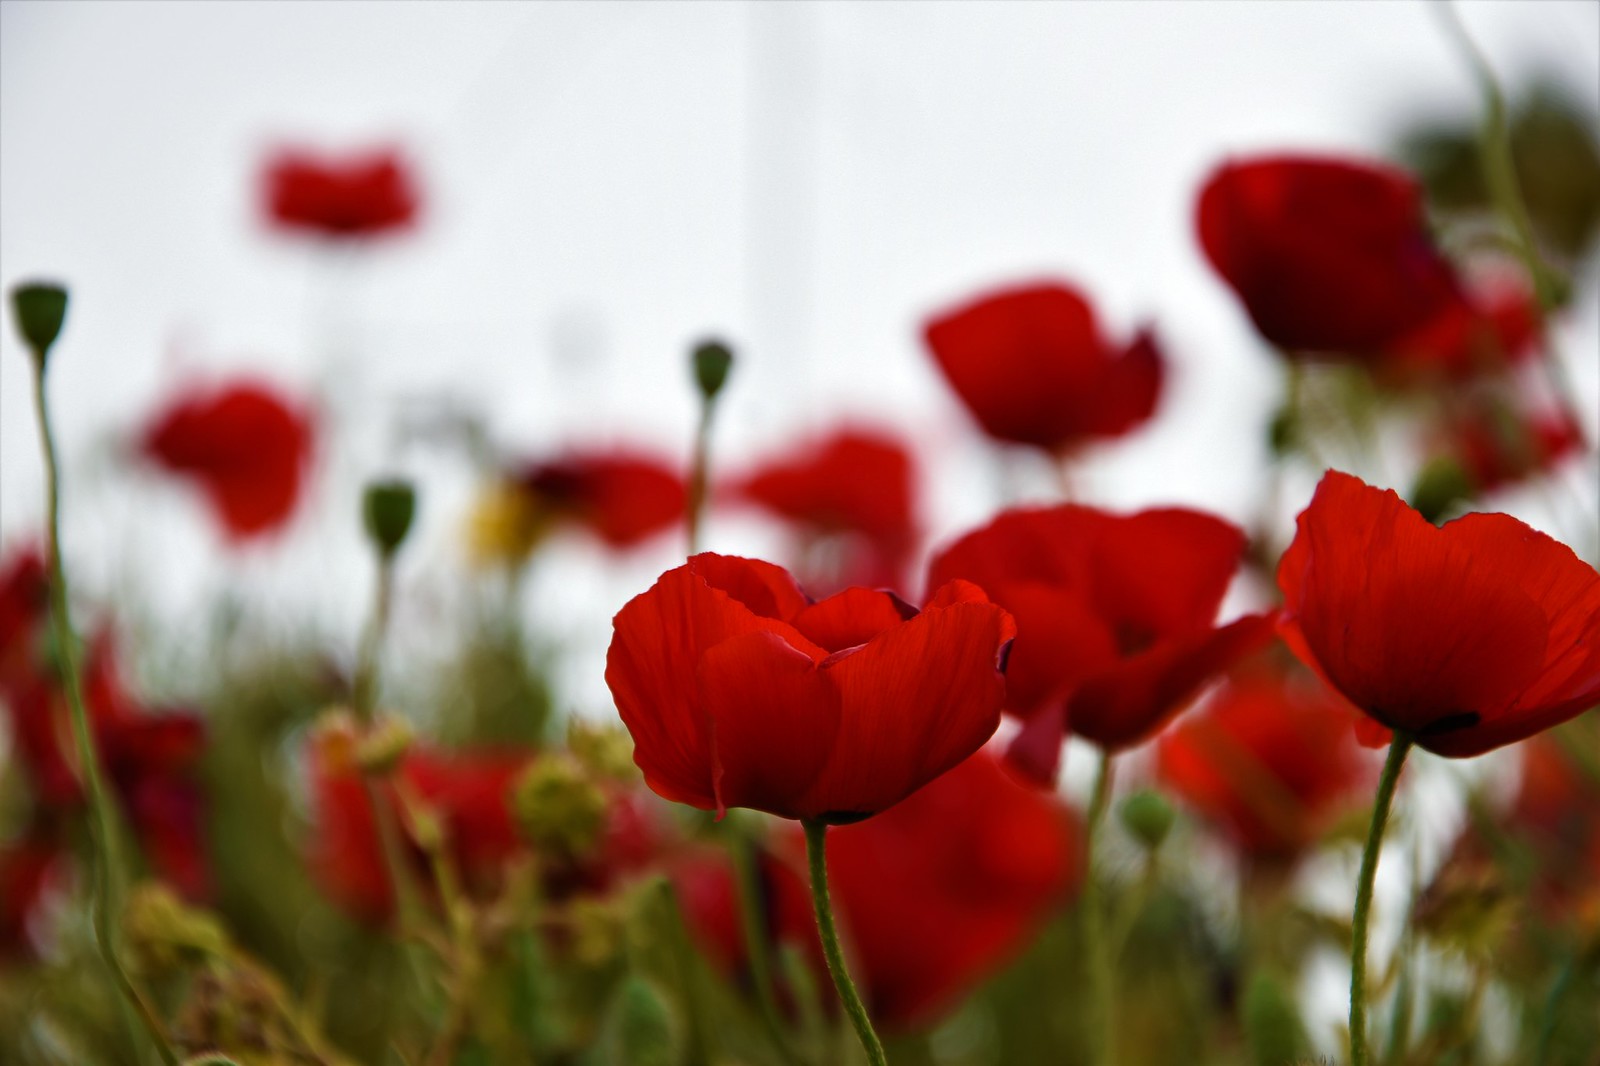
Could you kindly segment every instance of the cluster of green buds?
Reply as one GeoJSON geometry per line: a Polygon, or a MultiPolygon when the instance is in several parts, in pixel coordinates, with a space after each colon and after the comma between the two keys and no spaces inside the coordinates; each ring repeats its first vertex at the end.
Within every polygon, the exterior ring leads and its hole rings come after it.
{"type": "Polygon", "coordinates": [[[313,743],[330,771],[352,771],[371,776],[384,776],[393,771],[405,757],[414,738],[413,727],[404,719],[390,713],[380,713],[368,724],[363,725],[348,707],[336,706],[323,711],[313,727],[313,743]]]}
{"type": "Polygon", "coordinates": [[[588,854],[597,844],[606,824],[608,803],[606,794],[587,765],[572,755],[564,752],[551,752],[536,759],[518,776],[511,789],[512,808],[525,835],[540,853],[553,858],[574,859],[588,854]]]}

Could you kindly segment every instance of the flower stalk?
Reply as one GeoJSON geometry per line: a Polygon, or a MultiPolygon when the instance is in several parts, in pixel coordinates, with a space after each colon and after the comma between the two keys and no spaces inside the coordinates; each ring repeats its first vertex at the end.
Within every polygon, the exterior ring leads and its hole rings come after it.
{"type": "Polygon", "coordinates": [[[887,1066],[887,1059],[881,1042],[873,1027],[865,1007],[847,970],[833,915],[828,889],[825,853],[825,839],[828,826],[825,822],[809,819],[803,821],[812,894],[817,924],[827,966],[843,1005],[872,1066],[887,1066]]]}
{"type": "Polygon", "coordinates": [[[1112,962],[1108,949],[1102,903],[1099,890],[1095,857],[1096,846],[1106,815],[1112,790],[1113,775],[1112,754],[1104,749],[1100,755],[1086,819],[1085,849],[1086,867],[1080,905],[1081,931],[1089,990],[1091,1062],[1101,1064],[1114,1063],[1113,1034],[1112,962]]]}
{"type": "Polygon", "coordinates": [[[1401,769],[1413,742],[1409,735],[1395,732],[1380,778],[1367,839],[1363,852],[1352,919],[1351,992],[1349,1022],[1352,1066],[1364,1066],[1368,1064],[1366,962],[1371,901],[1381,843],[1401,769]]]}
{"type": "Polygon", "coordinates": [[[91,833],[95,852],[92,921],[97,947],[126,1004],[132,1008],[149,1040],[167,1066],[177,1066],[179,1060],[161,1023],[135,987],[118,954],[112,926],[124,870],[118,835],[117,813],[105,784],[105,771],[89,723],[69,605],[67,578],[60,545],[60,472],[45,389],[47,354],[65,309],[65,293],[60,290],[60,308],[55,317],[55,328],[44,335],[28,327],[28,313],[23,310],[25,290],[13,294],[24,319],[24,335],[32,350],[34,397],[44,463],[48,522],[48,555],[50,616],[69,708],[73,738],[91,813],[91,833]]]}

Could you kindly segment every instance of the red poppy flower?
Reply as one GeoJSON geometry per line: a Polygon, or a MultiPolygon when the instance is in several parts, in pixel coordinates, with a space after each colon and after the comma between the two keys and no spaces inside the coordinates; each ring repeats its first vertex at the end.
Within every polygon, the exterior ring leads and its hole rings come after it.
{"type": "Polygon", "coordinates": [[[29,546],[13,552],[0,569],[0,689],[4,688],[14,679],[31,676],[35,670],[35,650],[31,641],[47,620],[49,587],[44,555],[37,547],[29,546]]]}
{"type": "Polygon", "coordinates": [[[628,548],[683,522],[686,493],[683,480],[670,465],[647,455],[619,451],[595,453],[574,452],[554,461],[527,466],[516,477],[517,484],[527,493],[537,509],[558,523],[568,523],[585,528],[613,548],[628,548]]]}
{"type": "Polygon", "coordinates": [[[734,482],[731,492],[792,523],[806,541],[842,542],[844,559],[833,570],[845,579],[820,582],[834,586],[898,587],[903,584],[904,569],[918,538],[915,496],[915,466],[909,449],[900,439],[880,431],[846,426],[818,439],[807,441],[734,482]]]}
{"type": "Polygon", "coordinates": [[[289,520],[299,501],[312,447],[313,432],[309,411],[267,386],[253,381],[237,381],[213,387],[189,389],[153,418],[142,434],[142,453],[174,474],[193,480],[202,491],[228,537],[237,542],[278,530],[289,520]]]}
{"type": "Polygon", "coordinates": [[[1319,839],[1354,797],[1373,782],[1374,768],[1353,734],[1355,710],[1311,676],[1262,665],[1234,675],[1201,709],[1186,716],[1158,740],[1158,773],[1177,794],[1231,836],[1244,853],[1260,859],[1291,860],[1319,839]]]}
{"type": "Polygon", "coordinates": [[[1480,283],[1459,300],[1448,303],[1438,315],[1390,345],[1396,370],[1402,374],[1461,379],[1496,372],[1524,361],[1536,352],[1542,336],[1542,314],[1535,294],[1523,283],[1496,277],[1480,283]]]}
{"type": "Polygon", "coordinates": [[[1010,616],[965,581],[941,586],[920,614],[889,593],[854,588],[812,604],[786,571],[769,563],[705,553],[672,570],[617,612],[605,677],[635,745],[634,758],[652,789],[665,798],[707,810],[746,806],[786,817],[845,823],[885,810],[959,762],[983,744],[996,728],[1005,686],[1000,668],[1014,629],[1010,616]]]}
{"type": "Polygon", "coordinates": [[[1548,471],[1570,455],[1580,453],[1586,445],[1582,429],[1569,412],[1524,412],[1518,409],[1520,401],[1513,400],[1508,404],[1488,410],[1476,405],[1463,409],[1444,425],[1444,451],[1457,460],[1475,492],[1489,492],[1548,471]]]}
{"type": "Polygon", "coordinates": [[[985,431],[994,438],[1060,452],[1095,439],[1120,436],[1152,416],[1161,387],[1163,358],[1150,331],[1142,331],[1123,349],[1103,338],[1091,307],[1078,291],[1061,283],[1045,282],[998,291],[930,320],[924,328],[924,339],[949,383],[985,431]]]}
{"type": "Polygon", "coordinates": [[[0,847],[0,959],[15,955],[29,955],[28,925],[41,902],[50,893],[51,883],[60,867],[66,850],[60,835],[50,828],[36,828],[27,833],[23,838],[0,847]]]}
{"type": "MultiPolygon", "coordinates": [[[[533,752],[505,750],[438,752],[414,746],[395,773],[407,797],[439,820],[448,850],[466,887],[478,894],[490,892],[499,884],[508,861],[524,847],[510,808],[509,791],[514,780],[533,758],[533,752]]],[[[372,804],[361,771],[337,757],[330,745],[312,745],[311,760],[313,819],[310,865],[326,891],[339,904],[361,919],[382,923],[392,912],[394,898],[372,804]]],[[[398,799],[393,781],[377,783],[379,801],[389,804],[394,823],[405,835],[409,861],[419,882],[431,883],[431,871],[425,854],[415,841],[407,805],[398,799]]]]}
{"type": "MultiPolygon", "coordinates": [[[[204,798],[197,769],[204,745],[204,725],[196,715],[182,712],[147,713],[123,686],[111,635],[103,630],[90,642],[84,666],[84,694],[90,724],[108,779],[152,870],[191,898],[204,898],[211,882],[204,847],[204,798]]],[[[18,645],[29,652],[12,660],[0,678],[0,700],[10,716],[12,743],[34,793],[40,832],[64,812],[78,812],[86,804],[65,696],[53,667],[38,659],[37,634],[19,633],[18,645]]],[[[47,623],[42,614],[34,619],[40,630],[47,623]]]]}
{"type": "Polygon", "coordinates": [[[1271,638],[1271,620],[1255,614],[1218,628],[1214,619],[1245,547],[1244,534],[1224,521],[1192,510],[1166,509],[1121,516],[1074,504],[1052,508],[1010,510],[949,546],[931,562],[931,585],[959,578],[974,582],[1015,616],[1019,635],[1007,671],[1006,709],[1026,722],[1010,753],[1020,769],[1041,780],[1054,779],[1063,727],[1110,751],[1133,746],[1153,733],[1212,677],[1271,638]]]}
{"type": "Polygon", "coordinates": [[[1278,583],[1286,601],[1280,629],[1294,651],[1377,724],[1410,733],[1419,745],[1442,756],[1467,757],[1532,736],[1600,703],[1600,576],[1565,546],[1503,514],[1470,514],[1435,528],[1390,491],[1378,490],[1349,475],[1330,470],[1322,479],[1278,568],[1278,583]]]}
{"type": "MultiPolygon", "coordinates": [[[[828,854],[830,893],[851,950],[852,969],[877,1025],[902,1030],[933,1023],[1015,955],[1059,907],[1082,875],[1078,823],[1053,795],[1016,783],[987,750],[982,750],[883,815],[830,832],[828,854]]],[[[731,874],[723,861],[702,861],[677,878],[692,931],[723,973],[740,973],[747,957],[731,874]]],[[[804,949],[821,982],[826,979],[800,860],[804,843],[796,834],[777,843],[783,858],[764,856],[760,867],[765,926],[773,940],[804,949]]]]}
{"type": "Polygon", "coordinates": [[[285,150],[268,162],[263,182],[266,213],[272,222],[286,229],[307,231],[320,236],[338,239],[373,237],[409,227],[416,219],[419,198],[408,163],[393,151],[379,151],[342,158],[322,158],[300,150],[285,150]]]}
{"type": "Polygon", "coordinates": [[[1262,336],[1285,352],[1369,356],[1380,354],[1405,335],[1424,326],[1461,299],[1454,274],[1429,237],[1419,187],[1407,174],[1380,164],[1333,158],[1270,156],[1226,163],[1207,179],[1198,201],[1197,228],[1206,258],[1240,298],[1262,336]]]}

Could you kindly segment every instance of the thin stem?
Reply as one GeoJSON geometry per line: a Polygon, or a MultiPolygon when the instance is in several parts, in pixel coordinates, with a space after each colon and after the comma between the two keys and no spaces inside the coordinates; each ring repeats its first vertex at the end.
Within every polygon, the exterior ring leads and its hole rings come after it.
{"type": "Polygon", "coordinates": [[[1413,742],[1407,734],[1395,732],[1380,778],[1367,839],[1363,852],[1352,922],[1352,968],[1349,1024],[1352,1066],[1364,1066],[1369,1060],[1366,1027],[1366,962],[1370,906],[1381,843],[1401,769],[1413,742]]]}
{"type": "Polygon", "coordinates": [[[59,468],[45,393],[43,356],[36,353],[34,360],[34,396],[46,473],[50,615],[70,711],[72,731],[91,808],[91,825],[96,854],[92,911],[92,922],[99,951],[123,997],[137,1015],[149,1039],[167,1066],[177,1066],[178,1059],[160,1022],[137,990],[117,955],[112,924],[123,868],[118,840],[116,814],[104,782],[104,773],[88,720],[70,614],[66,574],[60,546],[59,468]]]}
{"type": "Polygon", "coordinates": [[[686,507],[686,524],[689,556],[699,553],[704,510],[708,493],[710,433],[714,403],[713,399],[702,399],[699,421],[696,433],[686,507]]]}
{"type": "Polygon", "coordinates": [[[353,711],[359,723],[365,726],[371,723],[376,701],[381,651],[392,608],[394,566],[392,553],[379,550],[373,607],[358,653],[357,665],[352,694],[353,711]]]}
{"type": "Polygon", "coordinates": [[[872,1066],[887,1066],[886,1054],[847,970],[837,932],[828,891],[825,855],[825,838],[828,826],[825,822],[805,820],[803,824],[806,836],[808,861],[813,900],[818,928],[827,966],[845,1009],[872,1066]]]}
{"type": "Polygon", "coordinates": [[[728,824],[728,845],[733,865],[742,928],[761,1017],[773,1045],[785,1062],[792,1064],[797,1061],[784,1038],[783,1028],[774,993],[767,931],[764,923],[756,850],[747,832],[737,823],[730,820],[728,824]]]}
{"type": "Polygon", "coordinates": [[[1080,904],[1081,933],[1090,995],[1090,1061],[1094,1063],[1113,1063],[1112,968],[1106,939],[1095,859],[1096,846],[1109,804],[1113,778],[1112,753],[1101,751],[1087,815],[1085,839],[1086,870],[1080,904]]]}

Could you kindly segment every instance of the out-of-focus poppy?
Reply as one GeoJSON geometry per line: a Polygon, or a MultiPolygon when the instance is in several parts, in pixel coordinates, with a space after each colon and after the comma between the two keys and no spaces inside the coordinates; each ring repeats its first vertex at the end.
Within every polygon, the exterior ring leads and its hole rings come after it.
{"type": "Polygon", "coordinates": [[[1263,663],[1237,672],[1200,709],[1185,716],[1158,740],[1157,764],[1160,777],[1188,803],[1225,832],[1246,855],[1263,860],[1291,861],[1316,841],[1375,777],[1370,758],[1357,742],[1353,728],[1356,710],[1310,675],[1263,663]]]}
{"type": "Polygon", "coordinates": [[[1544,473],[1569,456],[1581,452],[1586,443],[1579,423],[1567,411],[1522,412],[1515,400],[1489,408],[1473,404],[1446,422],[1443,437],[1445,452],[1459,462],[1473,491],[1486,492],[1544,473]]]}
{"type": "Polygon", "coordinates": [[[51,881],[58,870],[65,852],[64,842],[52,827],[32,827],[23,837],[0,846],[0,959],[15,954],[27,954],[30,947],[29,924],[41,901],[49,894],[51,881]]]}
{"type": "Polygon", "coordinates": [[[1286,354],[1365,358],[1382,357],[1396,341],[1431,322],[1462,299],[1453,270],[1434,245],[1427,230],[1420,190],[1408,174],[1385,165],[1350,159],[1285,155],[1229,161],[1209,175],[1198,200],[1197,225],[1200,242],[1210,264],[1239,297],[1262,336],[1286,354]]]}
{"type": "Polygon", "coordinates": [[[1156,731],[1210,679],[1271,638],[1270,618],[1251,614],[1219,628],[1213,621],[1246,545],[1242,532],[1218,518],[1185,509],[1158,509],[1122,516],[1076,504],[1051,508],[1010,510],[946,548],[930,564],[930,586],[961,577],[978,585],[1016,617],[1018,636],[1007,671],[1006,709],[1025,721],[1010,753],[1018,768],[1041,780],[1054,779],[1064,728],[1112,752],[1138,743],[1156,731]]]}
{"type": "MultiPolygon", "coordinates": [[[[203,898],[209,890],[210,876],[204,848],[204,799],[197,768],[206,737],[202,721],[189,712],[148,713],[125,688],[118,666],[115,645],[109,630],[101,630],[89,643],[83,666],[84,695],[90,726],[110,784],[152,871],[192,898],[203,898]]],[[[37,551],[24,550],[7,563],[0,578],[0,622],[7,638],[0,661],[0,702],[9,717],[12,746],[33,795],[34,815],[26,834],[35,851],[51,839],[67,845],[59,820],[80,813],[88,802],[76,768],[78,764],[66,699],[55,665],[45,659],[48,609],[44,594],[45,566],[37,551]]]]}
{"type": "MultiPolygon", "coordinates": [[[[881,816],[830,832],[828,860],[830,893],[851,950],[853,971],[877,1025],[908,1030],[935,1021],[1011,958],[1062,903],[1082,876],[1078,823],[1053,795],[1018,784],[987,750],[982,750],[881,816]]],[[[712,959],[724,973],[740,973],[747,959],[732,879],[725,860],[703,860],[678,878],[691,928],[712,959]]],[[[777,841],[777,856],[765,856],[760,866],[764,924],[773,941],[802,948],[822,982],[826,979],[800,860],[804,845],[797,833],[777,841]]]]}
{"type": "Polygon", "coordinates": [[[1391,492],[1374,488],[1347,474],[1330,470],[1299,517],[1296,536],[1280,562],[1277,581],[1286,601],[1279,628],[1292,649],[1380,727],[1402,730],[1429,752],[1466,758],[1532,736],[1600,703],[1600,575],[1564,545],[1504,514],[1469,514],[1436,528],[1391,492]]]}
{"type": "Polygon", "coordinates": [[[338,158],[318,156],[303,150],[283,150],[268,161],[263,176],[263,196],[267,217],[277,226],[339,240],[369,238],[409,228],[417,217],[419,200],[415,179],[406,160],[396,152],[384,150],[338,158]]]}
{"type": "MultiPolygon", "coordinates": [[[[443,843],[465,886],[477,894],[489,894],[500,883],[510,858],[524,849],[511,810],[509,793],[513,780],[535,757],[530,751],[494,750],[439,752],[413,746],[389,780],[373,779],[373,793],[388,807],[394,824],[404,834],[408,863],[419,881],[432,883],[427,857],[416,840],[412,804],[438,823],[443,843]]],[[[393,911],[394,895],[377,827],[376,814],[361,770],[340,755],[335,746],[319,736],[310,751],[312,822],[308,862],[327,894],[352,914],[369,922],[383,922],[393,911]]]]}
{"type": "Polygon", "coordinates": [[[1054,281],[1003,289],[935,317],[924,326],[924,340],[952,388],[986,432],[998,440],[1036,446],[1059,454],[1090,441],[1120,436],[1151,417],[1160,393],[1164,362],[1151,331],[1142,331],[1124,348],[1104,339],[1091,306],[1078,290],[1054,281]]]}
{"type": "Polygon", "coordinates": [[[1447,378],[1459,380],[1502,371],[1523,362],[1537,352],[1542,335],[1542,315],[1536,297],[1525,284],[1502,277],[1486,279],[1469,290],[1463,299],[1449,302],[1435,317],[1390,344],[1392,370],[1401,377],[1447,378]]]}
{"type": "Polygon", "coordinates": [[[230,541],[240,542],[277,531],[288,522],[301,498],[314,439],[310,410],[266,384],[250,380],[237,380],[213,386],[187,389],[151,419],[141,435],[141,450],[148,458],[174,474],[191,480],[200,488],[230,541]]]}
{"type": "Polygon", "coordinates": [[[706,553],[669,572],[616,614],[606,679],[635,745],[634,758],[652,789],[665,798],[707,810],[748,807],[787,817],[845,824],[889,808],[972,753],[995,732],[1004,693],[1002,660],[1015,631],[1010,616],[967,582],[950,582],[939,589],[920,613],[887,592],[854,588],[812,604],[787,572],[769,563],[706,553]]]}
{"type": "MultiPolygon", "coordinates": [[[[909,555],[917,542],[915,465],[909,448],[897,437],[881,431],[847,426],[815,439],[807,440],[733,482],[730,492],[789,522],[808,545],[836,547],[840,556],[824,584],[834,586],[901,587],[909,555]]],[[[816,589],[820,575],[808,573],[808,585],[816,589]]]]}
{"type": "Polygon", "coordinates": [[[474,555],[481,560],[518,564],[550,533],[563,527],[586,531],[613,550],[626,550],[682,523],[687,492],[682,478],[670,464],[644,454],[621,450],[595,452],[575,450],[551,461],[530,463],[508,473],[481,498],[472,517],[471,535],[474,555]]]}

